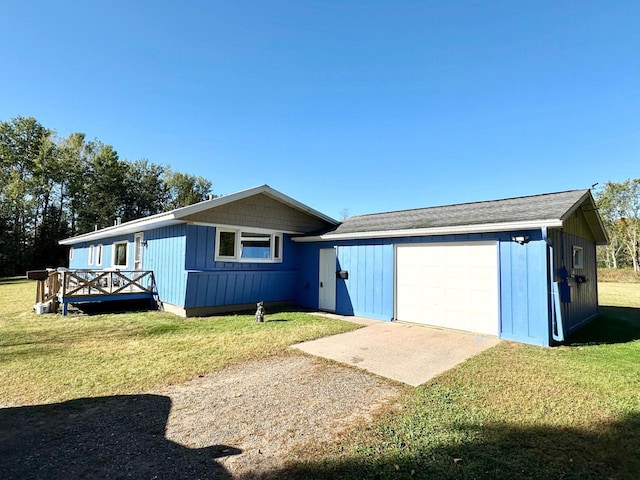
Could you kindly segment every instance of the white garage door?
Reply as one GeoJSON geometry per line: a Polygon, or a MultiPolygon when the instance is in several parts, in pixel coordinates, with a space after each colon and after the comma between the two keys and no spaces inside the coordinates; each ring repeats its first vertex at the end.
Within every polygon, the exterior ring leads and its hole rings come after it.
{"type": "Polygon", "coordinates": [[[411,244],[398,246],[396,257],[396,316],[397,320],[424,324],[493,335],[499,335],[498,278],[498,266],[497,243],[455,244],[411,244]]]}

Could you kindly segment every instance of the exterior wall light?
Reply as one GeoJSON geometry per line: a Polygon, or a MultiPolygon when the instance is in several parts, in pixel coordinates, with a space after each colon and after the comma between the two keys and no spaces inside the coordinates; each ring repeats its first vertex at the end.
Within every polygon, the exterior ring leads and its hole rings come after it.
{"type": "Polygon", "coordinates": [[[530,241],[529,236],[525,235],[521,236],[512,236],[511,239],[512,241],[517,243],[521,245],[527,244],[530,241]]]}

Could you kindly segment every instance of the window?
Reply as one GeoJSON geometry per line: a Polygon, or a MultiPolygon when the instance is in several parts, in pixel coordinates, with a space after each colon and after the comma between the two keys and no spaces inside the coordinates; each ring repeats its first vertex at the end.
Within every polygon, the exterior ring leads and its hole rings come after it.
{"type": "Polygon", "coordinates": [[[578,246],[573,246],[573,268],[576,269],[580,269],[584,268],[584,257],[583,248],[578,246]]]}
{"type": "Polygon", "coordinates": [[[94,245],[90,245],[88,253],[88,265],[93,265],[94,253],[94,245]]]}
{"type": "Polygon", "coordinates": [[[218,233],[218,246],[217,257],[224,257],[232,259],[236,257],[235,251],[236,235],[236,231],[226,231],[220,230],[218,233]]]}
{"type": "Polygon", "coordinates": [[[262,231],[240,230],[218,228],[216,236],[216,248],[215,259],[219,261],[262,262],[282,262],[282,234],[278,233],[270,233],[262,231]]]}
{"type": "Polygon", "coordinates": [[[125,267],[126,268],[128,264],[128,242],[120,242],[114,244],[113,249],[113,266],[125,267]]]}
{"type": "Polygon", "coordinates": [[[103,249],[103,245],[99,244],[96,248],[95,253],[95,263],[97,266],[101,266],[102,264],[103,249]]]}

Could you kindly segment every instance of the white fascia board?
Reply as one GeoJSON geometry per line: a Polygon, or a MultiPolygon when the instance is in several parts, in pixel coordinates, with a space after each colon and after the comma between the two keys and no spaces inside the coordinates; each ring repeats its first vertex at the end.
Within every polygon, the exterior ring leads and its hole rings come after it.
{"type": "Polygon", "coordinates": [[[294,242],[306,242],[361,239],[372,238],[386,238],[461,234],[497,232],[506,231],[538,229],[545,227],[549,228],[558,227],[562,227],[562,221],[558,219],[549,219],[549,220],[500,223],[427,228],[383,231],[358,232],[341,234],[336,234],[328,233],[324,235],[292,238],[294,242]]]}
{"type": "Polygon", "coordinates": [[[132,221],[122,224],[87,233],[59,241],[59,245],[72,245],[84,242],[89,242],[117,236],[124,235],[177,224],[185,222],[176,219],[171,213],[160,216],[154,216],[132,221]]]}

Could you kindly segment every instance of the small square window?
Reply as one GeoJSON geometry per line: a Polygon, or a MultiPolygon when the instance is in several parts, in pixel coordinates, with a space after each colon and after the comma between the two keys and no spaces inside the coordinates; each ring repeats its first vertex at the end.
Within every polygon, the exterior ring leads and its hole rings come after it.
{"type": "Polygon", "coordinates": [[[578,246],[573,246],[573,268],[576,269],[580,269],[584,268],[584,255],[583,248],[578,246]]]}
{"type": "Polygon", "coordinates": [[[235,258],[235,251],[236,235],[235,231],[220,231],[219,236],[218,249],[217,256],[224,257],[235,258]]]}

